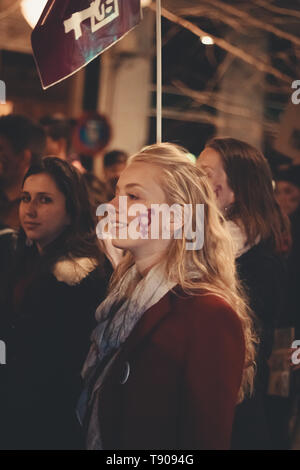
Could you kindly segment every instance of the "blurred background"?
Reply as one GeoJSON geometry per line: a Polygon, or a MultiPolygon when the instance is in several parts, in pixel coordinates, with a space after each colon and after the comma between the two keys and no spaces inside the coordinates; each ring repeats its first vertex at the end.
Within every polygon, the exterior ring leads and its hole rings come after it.
{"type": "MultiPolygon", "coordinates": [[[[299,23],[300,19],[299,1],[295,0],[284,1],[256,0],[247,1],[191,0],[163,0],[163,139],[182,144],[197,156],[208,139],[215,135],[229,135],[246,140],[262,149],[273,166],[300,163],[300,107],[292,104],[292,82],[300,77],[299,65],[300,45],[299,23]]],[[[118,147],[130,154],[144,145],[155,141],[156,63],[155,36],[155,4],[149,0],[143,0],[143,20],[137,28],[78,73],[46,91],[42,89],[31,50],[30,35],[46,0],[0,0],[0,79],[6,83],[6,104],[0,104],[0,114],[21,113],[38,120],[46,114],[76,120],[86,111],[96,111],[106,116],[111,126],[112,136],[104,151],[118,147]]],[[[94,171],[101,177],[101,157],[93,160],[94,171]]]]}

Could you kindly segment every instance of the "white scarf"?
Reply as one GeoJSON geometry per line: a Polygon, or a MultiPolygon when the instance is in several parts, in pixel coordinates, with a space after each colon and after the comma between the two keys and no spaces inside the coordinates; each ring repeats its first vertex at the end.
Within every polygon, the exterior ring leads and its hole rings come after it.
{"type": "MultiPolygon", "coordinates": [[[[228,220],[227,222],[226,220],[226,225],[229,230],[230,233],[233,241],[234,247],[235,258],[239,258],[241,255],[245,253],[251,249],[253,245],[250,245],[247,241],[247,236],[245,230],[244,230],[236,223],[232,221],[228,220]]],[[[260,240],[260,236],[258,236],[255,241],[254,245],[258,244],[260,240]]]]}

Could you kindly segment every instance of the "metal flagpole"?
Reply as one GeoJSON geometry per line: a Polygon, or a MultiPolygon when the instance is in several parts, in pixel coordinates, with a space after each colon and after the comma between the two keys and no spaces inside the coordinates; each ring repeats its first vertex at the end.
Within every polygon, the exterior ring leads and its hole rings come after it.
{"type": "Polygon", "coordinates": [[[156,0],[156,36],[157,58],[157,113],[156,117],[157,123],[157,143],[162,143],[162,43],[161,20],[161,0],[156,0]]]}

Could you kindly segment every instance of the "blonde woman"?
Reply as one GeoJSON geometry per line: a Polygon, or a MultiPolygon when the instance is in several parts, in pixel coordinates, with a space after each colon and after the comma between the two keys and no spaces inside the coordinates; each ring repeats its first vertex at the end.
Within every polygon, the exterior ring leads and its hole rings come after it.
{"type": "Polygon", "coordinates": [[[213,194],[202,171],[190,162],[184,149],[166,143],[147,147],[130,159],[118,182],[116,195],[112,202],[116,214],[114,246],[128,251],[114,273],[108,298],[98,307],[96,314],[98,325],[92,336],[93,343],[83,370],[86,386],[78,405],[78,416],[86,432],[86,447],[92,449],[229,449],[235,405],[251,390],[254,371],[254,339],[249,313],[236,278],[232,241],[221,223],[222,218],[214,202],[213,194]],[[162,216],[157,238],[153,237],[152,230],[145,236],[145,220],[149,230],[157,221],[157,204],[166,208],[176,204],[191,217],[183,217],[170,213],[169,222],[170,238],[163,236],[167,218],[162,216]],[[192,231],[203,230],[204,245],[192,244],[185,237],[192,231]],[[133,203],[147,209],[134,218],[133,203]],[[198,218],[200,204],[204,204],[204,222],[198,218]],[[136,237],[130,227],[136,221],[135,227],[140,236],[136,237]]]}

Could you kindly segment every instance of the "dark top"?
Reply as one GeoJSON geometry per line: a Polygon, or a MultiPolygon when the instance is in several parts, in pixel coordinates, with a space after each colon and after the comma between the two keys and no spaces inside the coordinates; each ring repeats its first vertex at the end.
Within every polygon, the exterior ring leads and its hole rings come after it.
{"type": "Polygon", "coordinates": [[[283,260],[280,256],[275,254],[267,244],[259,243],[237,259],[237,267],[239,275],[248,294],[250,306],[256,317],[256,324],[260,339],[259,351],[258,356],[257,363],[264,368],[271,354],[272,350],[274,335],[274,331],[278,324],[279,319],[282,314],[284,308],[286,284],[286,268],[283,260]]]}
{"type": "Polygon", "coordinates": [[[292,248],[287,260],[288,272],[287,308],[286,313],[281,319],[282,326],[291,326],[296,328],[295,335],[296,339],[300,339],[300,208],[290,216],[292,236],[292,248]]]}
{"type": "Polygon", "coordinates": [[[239,275],[248,293],[250,305],[256,317],[256,327],[260,340],[257,358],[257,371],[255,379],[255,389],[254,394],[250,399],[246,398],[237,408],[233,427],[232,444],[232,449],[268,449],[272,448],[267,420],[265,414],[264,397],[267,391],[269,375],[269,370],[267,361],[272,351],[274,332],[284,308],[286,281],[286,269],[283,259],[274,253],[266,243],[259,243],[237,259],[237,267],[239,275]]]}
{"type": "Polygon", "coordinates": [[[7,275],[8,270],[10,265],[11,265],[12,259],[14,253],[15,239],[15,232],[11,228],[0,223],[0,286],[2,285],[2,281],[7,275]]]}
{"type": "Polygon", "coordinates": [[[0,224],[11,227],[16,230],[20,228],[19,215],[19,210],[20,198],[16,198],[15,200],[9,200],[4,192],[0,186],[0,224]]]}
{"type": "Polygon", "coordinates": [[[56,277],[52,272],[46,272],[36,277],[33,272],[13,286],[13,298],[11,303],[6,304],[5,338],[7,347],[7,365],[2,380],[0,407],[1,415],[0,431],[1,435],[0,448],[9,449],[74,449],[82,447],[80,432],[75,413],[75,408],[81,386],[80,372],[89,347],[90,335],[95,325],[94,315],[96,308],[105,296],[109,275],[103,278],[102,271],[94,269],[73,279],[70,273],[70,264],[60,265],[60,275],[56,277]]]}

